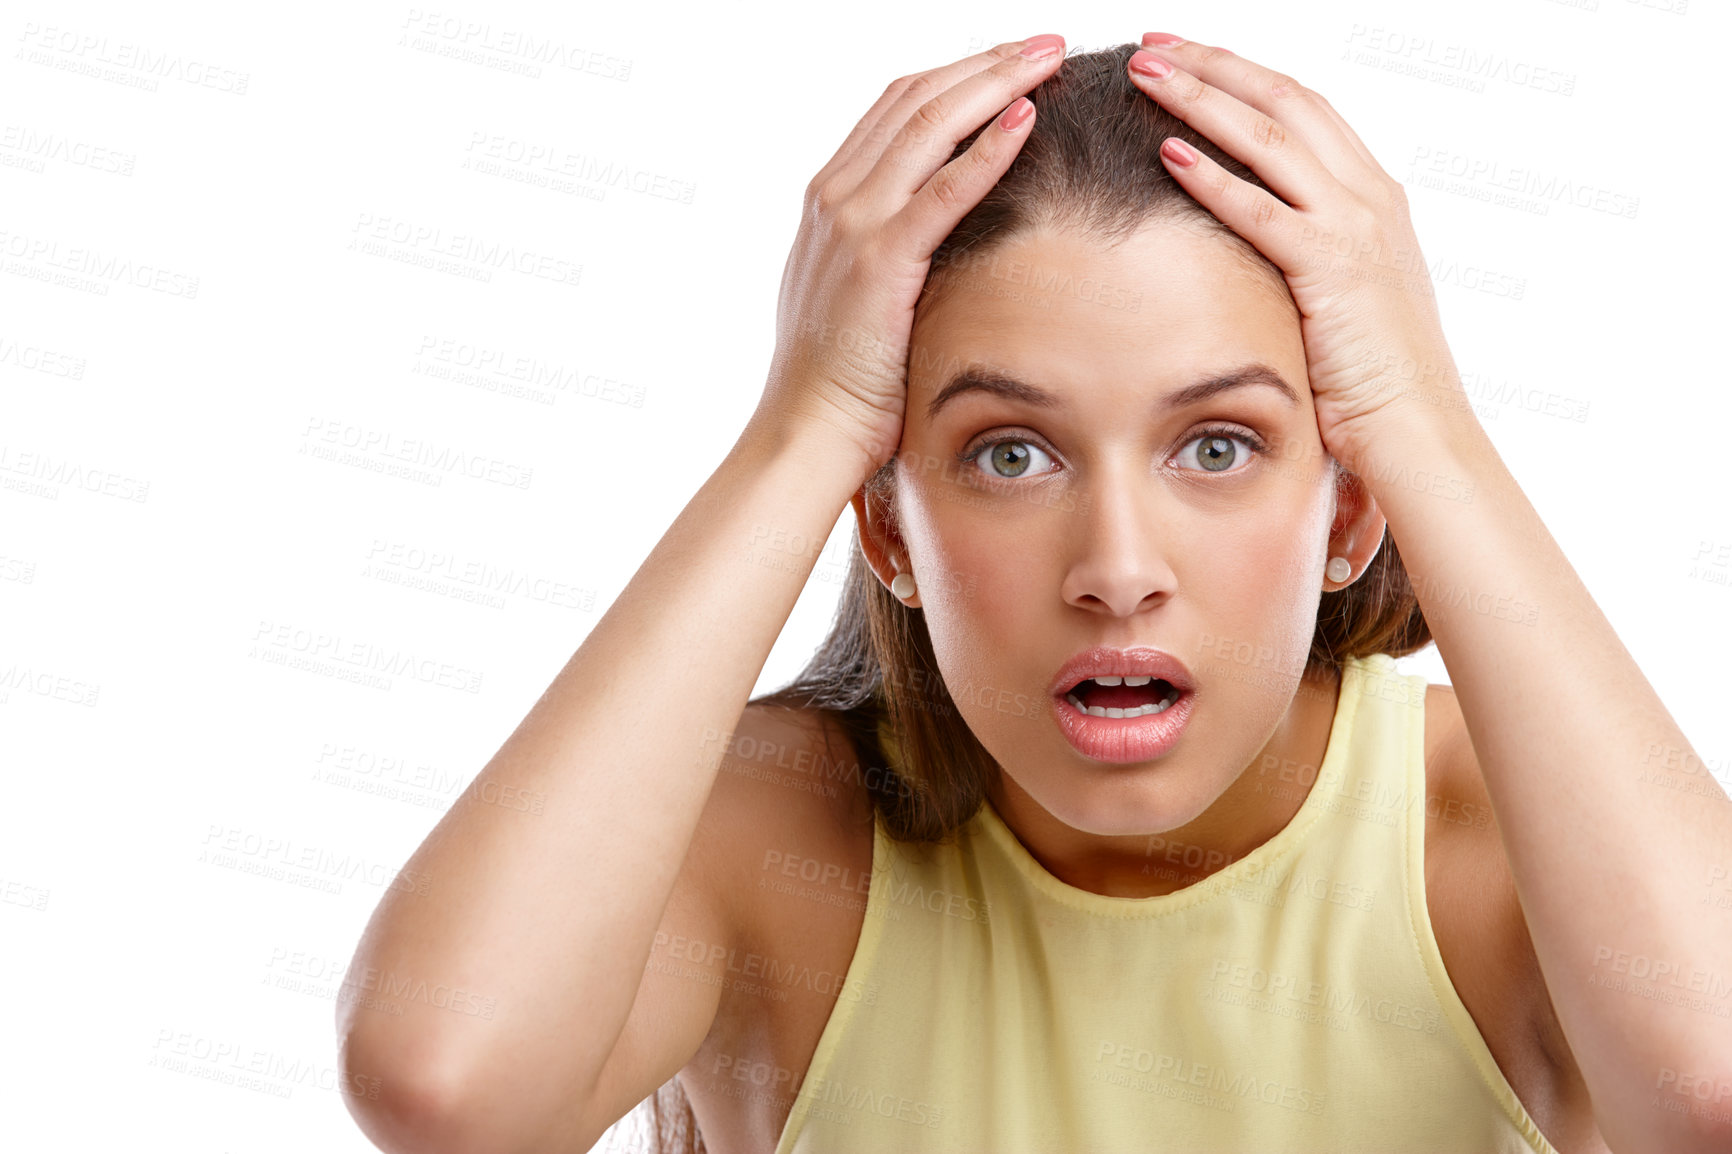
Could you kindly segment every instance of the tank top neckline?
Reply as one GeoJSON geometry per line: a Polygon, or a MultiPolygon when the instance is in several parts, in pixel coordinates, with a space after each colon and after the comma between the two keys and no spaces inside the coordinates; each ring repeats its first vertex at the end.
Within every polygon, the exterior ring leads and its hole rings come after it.
{"type": "Polygon", "coordinates": [[[1291,819],[1267,841],[1203,880],[1169,894],[1135,897],[1105,895],[1070,885],[1048,871],[1019,840],[989,800],[984,800],[968,826],[983,831],[1042,895],[1068,906],[1105,917],[1142,918],[1166,916],[1223,895],[1237,885],[1257,878],[1301,846],[1325,809],[1326,791],[1318,788],[1319,782],[1336,779],[1351,748],[1351,737],[1367,666],[1379,660],[1392,667],[1395,661],[1386,654],[1377,654],[1362,658],[1350,657],[1343,662],[1337,703],[1323,757],[1302,804],[1291,819]]]}

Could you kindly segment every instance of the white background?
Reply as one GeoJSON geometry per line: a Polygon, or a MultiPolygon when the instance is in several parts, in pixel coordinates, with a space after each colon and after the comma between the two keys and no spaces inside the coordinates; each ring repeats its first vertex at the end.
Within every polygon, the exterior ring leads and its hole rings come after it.
{"type": "MultiPolygon", "coordinates": [[[[9,1009],[0,1059],[8,1148],[266,1152],[371,1150],[335,1092],[334,988],[387,879],[507,736],[730,446],[756,403],[771,349],[778,284],[807,183],[890,79],[1044,31],[1091,50],[1163,30],[1226,46],[1325,92],[1392,174],[1406,181],[1453,349],[1492,438],[1657,691],[1723,781],[1732,740],[1724,700],[1732,605],[1724,323],[1723,14],[1701,0],[1557,2],[1088,5],[1086,22],[1044,5],[760,9],[743,4],[125,5],[9,4],[0,74],[0,773],[0,957],[9,1009]],[[454,273],[405,261],[430,245],[351,246],[377,227],[526,252],[575,284],[459,258],[454,273]],[[364,683],[284,663],[317,638],[442,672],[364,683]],[[415,443],[480,464],[414,479],[379,470],[415,443]],[[560,381],[540,398],[510,395],[519,363],[560,381]],[[534,75],[518,71],[525,34],[562,49],[534,75]],[[1497,180],[1578,193],[1499,204],[1497,180]],[[315,456],[326,439],[374,441],[354,462],[315,456]],[[532,148],[541,159],[483,171],[475,160],[532,148]],[[571,164],[568,189],[513,179],[571,164]],[[345,881],[326,866],[259,873],[299,859],[349,863],[345,881]],[[223,1081],[256,1063],[264,1089],[223,1081]]],[[[829,624],[852,516],[843,519],[757,685],[767,691],[795,673],[829,624]]],[[[1447,681],[1435,648],[1401,665],[1447,681]]],[[[1580,685],[1613,712],[1627,686],[1580,685]]]]}

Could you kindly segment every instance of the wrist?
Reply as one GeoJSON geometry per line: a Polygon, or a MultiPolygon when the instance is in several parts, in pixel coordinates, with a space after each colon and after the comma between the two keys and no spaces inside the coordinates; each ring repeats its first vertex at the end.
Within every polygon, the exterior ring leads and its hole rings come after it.
{"type": "Polygon", "coordinates": [[[1387,408],[1352,430],[1338,459],[1361,480],[1386,514],[1414,496],[1441,497],[1469,504],[1484,475],[1485,454],[1492,442],[1470,407],[1415,405],[1387,408]]]}
{"type": "Polygon", "coordinates": [[[863,445],[822,421],[790,418],[760,410],[751,417],[731,453],[757,468],[780,471],[802,484],[831,489],[844,504],[877,470],[878,464],[863,445]]]}

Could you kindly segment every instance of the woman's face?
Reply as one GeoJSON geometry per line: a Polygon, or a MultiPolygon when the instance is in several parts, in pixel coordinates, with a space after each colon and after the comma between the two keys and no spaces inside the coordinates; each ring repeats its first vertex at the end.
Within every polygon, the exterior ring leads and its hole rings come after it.
{"type": "Polygon", "coordinates": [[[1337,504],[1332,461],[1324,453],[1314,415],[1297,312],[1285,288],[1249,270],[1221,240],[1165,222],[1144,227],[1114,248],[1063,231],[1026,234],[963,266],[942,294],[924,303],[913,325],[907,414],[894,492],[901,538],[891,545],[892,570],[912,572],[944,680],[969,727],[1019,789],[1073,829],[1105,835],[1176,830],[1210,806],[1268,746],[1296,702],[1323,589],[1337,504]],[[1195,687],[1189,718],[1175,746],[1151,761],[1112,764],[1079,752],[1060,729],[1050,685],[1066,661],[1086,647],[1159,647],[1183,661],[1195,687]],[[1263,365],[1293,390],[1252,383],[1175,408],[1167,403],[1180,389],[1263,365]],[[965,369],[1021,383],[1051,398],[1048,404],[987,389],[954,390],[934,415],[928,407],[965,369]]]}

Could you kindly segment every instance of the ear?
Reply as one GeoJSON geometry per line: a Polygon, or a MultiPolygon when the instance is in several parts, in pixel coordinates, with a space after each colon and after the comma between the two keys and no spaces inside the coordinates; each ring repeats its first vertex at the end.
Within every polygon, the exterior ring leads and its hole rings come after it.
{"type": "MultiPolygon", "coordinates": [[[[888,487],[872,490],[864,484],[850,500],[856,516],[861,547],[866,562],[887,590],[899,573],[912,573],[907,551],[900,537],[890,505],[890,491],[888,487]]],[[[912,608],[921,608],[921,601],[917,591],[901,603],[912,608]]]]}
{"type": "Polygon", "coordinates": [[[1337,474],[1335,495],[1336,511],[1331,529],[1326,558],[1345,557],[1351,565],[1351,572],[1345,581],[1334,581],[1325,576],[1323,592],[1338,591],[1358,580],[1370,565],[1380,548],[1386,526],[1386,519],[1361,479],[1357,475],[1343,469],[1337,474]]]}

